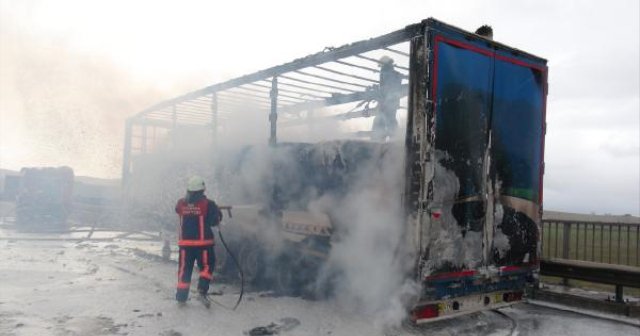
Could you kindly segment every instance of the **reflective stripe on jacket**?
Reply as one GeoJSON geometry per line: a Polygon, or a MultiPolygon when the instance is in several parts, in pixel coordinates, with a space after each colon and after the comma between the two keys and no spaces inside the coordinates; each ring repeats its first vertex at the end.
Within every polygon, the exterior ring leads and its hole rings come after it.
{"type": "Polygon", "coordinates": [[[178,231],[179,235],[178,246],[209,246],[214,244],[214,236],[210,224],[206,222],[208,211],[216,211],[216,209],[209,209],[209,201],[205,196],[194,203],[187,203],[184,199],[180,199],[176,206],[176,211],[179,217],[179,224],[180,226],[178,231]]]}

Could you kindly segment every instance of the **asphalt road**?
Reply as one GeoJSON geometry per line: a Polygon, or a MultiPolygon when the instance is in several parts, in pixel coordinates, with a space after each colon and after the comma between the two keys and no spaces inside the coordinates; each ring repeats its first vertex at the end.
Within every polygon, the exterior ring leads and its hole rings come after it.
{"type": "MultiPolygon", "coordinates": [[[[298,298],[276,297],[264,293],[248,292],[237,311],[228,310],[238,298],[239,291],[236,286],[216,283],[211,290],[224,293],[213,297],[216,302],[209,311],[191,299],[185,307],[178,307],[173,299],[177,267],[175,263],[161,261],[154,255],[160,253],[160,243],[128,240],[96,241],[57,240],[69,235],[21,235],[0,229],[0,335],[155,335],[168,336],[191,335],[245,335],[254,328],[280,322],[284,318],[300,322],[292,329],[280,335],[398,335],[605,335],[640,335],[640,328],[632,325],[586,315],[527,304],[519,304],[496,312],[489,311],[418,327],[382,325],[380,316],[359,314],[330,301],[309,301],[298,298]]],[[[100,233],[93,236],[100,239],[100,233]]]]}

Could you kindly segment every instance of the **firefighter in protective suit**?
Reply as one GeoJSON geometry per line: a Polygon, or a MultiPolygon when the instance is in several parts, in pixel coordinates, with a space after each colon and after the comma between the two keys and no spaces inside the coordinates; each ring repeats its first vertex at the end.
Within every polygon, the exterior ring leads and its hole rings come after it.
{"type": "Polygon", "coordinates": [[[179,217],[178,239],[179,253],[179,263],[176,299],[179,303],[185,303],[188,297],[194,262],[198,262],[199,276],[197,288],[199,295],[198,299],[209,308],[209,301],[207,295],[215,263],[213,227],[219,225],[222,218],[222,214],[214,201],[210,200],[204,195],[205,185],[203,178],[198,176],[192,176],[188,182],[186,196],[177,202],[175,210],[179,217]]]}
{"type": "Polygon", "coordinates": [[[396,117],[397,111],[400,105],[402,82],[403,75],[394,69],[394,60],[388,56],[384,56],[379,59],[380,72],[379,89],[377,111],[374,118],[372,128],[372,140],[381,141],[385,141],[387,137],[392,138],[396,132],[398,124],[396,117]]]}

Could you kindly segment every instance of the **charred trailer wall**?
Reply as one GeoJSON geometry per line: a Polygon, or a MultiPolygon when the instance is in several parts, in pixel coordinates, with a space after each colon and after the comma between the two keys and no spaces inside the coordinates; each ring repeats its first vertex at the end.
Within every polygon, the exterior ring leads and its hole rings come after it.
{"type": "Polygon", "coordinates": [[[377,177],[375,170],[381,169],[384,161],[389,159],[396,146],[390,143],[379,143],[356,140],[341,140],[316,143],[280,143],[274,146],[251,146],[244,149],[220,168],[225,180],[223,189],[225,194],[234,204],[247,204],[258,203],[271,211],[294,210],[306,210],[321,198],[330,198],[338,202],[365,179],[370,179],[374,184],[377,177]]]}
{"type": "Polygon", "coordinates": [[[421,67],[422,71],[412,71],[407,146],[405,206],[408,211],[410,229],[415,235],[418,255],[416,276],[424,285],[422,299],[427,301],[504,290],[523,290],[525,282],[535,282],[539,259],[539,235],[541,221],[543,158],[547,69],[545,60],[433,20],[426,20],[423,38],[414,40],[412,50],[412,66],[421,67]],[[517,271],[513,281],[506,281],[504,270],[517,271]],[[421,59],[428,64],[426,72],[421,59]]]}

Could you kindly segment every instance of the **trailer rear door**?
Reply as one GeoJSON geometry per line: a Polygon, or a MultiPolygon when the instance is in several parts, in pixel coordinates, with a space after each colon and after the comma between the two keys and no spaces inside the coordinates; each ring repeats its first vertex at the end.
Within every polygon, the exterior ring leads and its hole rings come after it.
{"type": "Polygon", "coordinates": [[[423,276],[458,272],[490,265],[528,265],[536,262],[542,199],[542,185],[547,61],[432,20],[427,20],[425,35],[428,59],[427,100],[432,104],[426,104],[427,124],[423,138],[430,139],[422,145],[429,145],[429,165],[424,169],[423,200],[425,216],[420,216],[423,276]]]}

